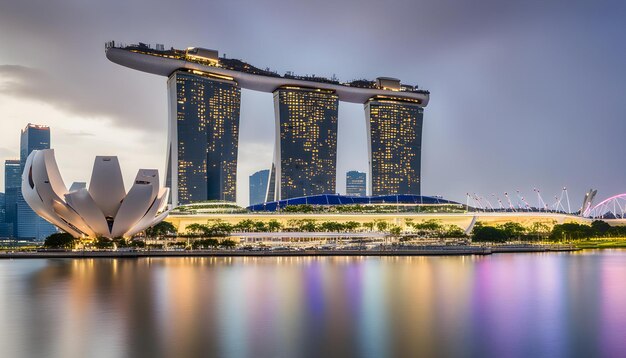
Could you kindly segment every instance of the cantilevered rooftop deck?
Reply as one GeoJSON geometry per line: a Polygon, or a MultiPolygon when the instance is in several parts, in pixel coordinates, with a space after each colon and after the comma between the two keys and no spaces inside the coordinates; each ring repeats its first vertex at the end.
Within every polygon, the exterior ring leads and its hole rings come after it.
{"type": "Polygon", "coordinates": [[[400,84],[398,80],[381,77],[375,81],[363,80],[342,83],[335,79],[315,76],[299,76],[288,72],[282,76],[267,69],[263,70],[240,60],[216,56],[212,58],[200,56],[190,56],[186,50],[171,49],[167,50],[163,48],[156,49],[141,43],[137,45],[124,46],[109,42],[105,48],[107,58],[117,64],[141,71],[163,76],[170,76],[174,71],[181,70],[196,71],[200,74],[212,76],[216,79],[236,81],[241,88],[270,93],[281,87],[289,86],[311,88],[334,91],[341,101],[363,104],[372,98],[387,98],[412,102],[424,107],[429,103],[429,92],[409,85],[400,84]]]}

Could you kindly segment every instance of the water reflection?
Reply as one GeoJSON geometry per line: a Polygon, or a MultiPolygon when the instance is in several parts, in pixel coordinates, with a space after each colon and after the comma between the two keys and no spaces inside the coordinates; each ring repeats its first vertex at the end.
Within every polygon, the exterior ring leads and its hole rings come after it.
{"type": "Polygon", "coordinates": [[[626,291],[622,280],[626,277],[626,250],[576,254],[518,254],[481,257],[372,257],[202,258],[98,259],[71,260],[67,259],[0,261],[0,346],[9,357],[183,357],[206,356],[242,357],[351,356],[375,357],[396,356],[616,356],[626,350],[626,291]]]}

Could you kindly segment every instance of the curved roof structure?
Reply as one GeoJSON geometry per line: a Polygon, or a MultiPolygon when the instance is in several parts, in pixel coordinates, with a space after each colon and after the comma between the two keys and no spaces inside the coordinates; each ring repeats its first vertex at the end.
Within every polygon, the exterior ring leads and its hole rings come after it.
{"type": "MultiPolygon", "coordinates": [[[[179,50],[157,51],[143,44],[124,47],[117,47],[111,42],[106,45],[106,57],[113,62],[137,70],[163,76],[170,76],[173,72],[181,69],[214,75],[218,80],[234,80],[242,88],[264,92],[272,92],[281,87],[289,86],[310,88],[334,91],[341,101],[363,104],[372,98],[391,98],[415,102],[424,108],[429,102],[429,92],[415,89],[411,86],[401,85],[398,80],[386,77],[379,77],[383,81],[397,81],[397,87],[393,88],[382,87],[373,85],[358,85],[357,82],[370,82],[368,81],[355,81],[351,83],[343,83],[318,77],[301,77],[288,74],[281,76],[266,70],[260,70],[241,61],[216,57],[211,59],[188,55],[185,51],[179,50]],[[240,70],[235,70],[233,66],[226,65],[226,63],[235,63],[240,70]]],[[[206,51],[216,51],[200,49],[206,51]]]]}

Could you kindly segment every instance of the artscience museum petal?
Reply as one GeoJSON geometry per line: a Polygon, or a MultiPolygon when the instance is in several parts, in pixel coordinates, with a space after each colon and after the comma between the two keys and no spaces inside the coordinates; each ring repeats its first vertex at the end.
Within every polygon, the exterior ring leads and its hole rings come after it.
{"type": "Polygon", "coordinates": [[[77,238],[86,237],[130,237],[163,220],[168,215],[167,207],[169,188],[159,188],[159,175],[157,170],[149,169],[140,169],[128,194],[125,189],[117,157],[105,156],[96,157],[89,188],[74,183],[69,191],[62,180],[52,149],[33,151],[27,159],[22,177],[22,192],[25,200],[36,213],[48,221],[77,238]]]}

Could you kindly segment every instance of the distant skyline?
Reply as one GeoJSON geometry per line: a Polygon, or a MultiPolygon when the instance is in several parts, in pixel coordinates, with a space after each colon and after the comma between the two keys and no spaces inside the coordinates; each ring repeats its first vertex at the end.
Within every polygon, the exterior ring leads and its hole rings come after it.
{"type": "MultiPolygon", "coordinates": [[[[453,1],[321,1],[305,4],[279,0],[265,2],[243,1],[183,1],[160,5],[144,2],[78,3],[64,0],[52,2],[26,0],[0,3],[0,160],[19,158],[19,133],[29,122],[52,127],[52,142],[67,185],[89,178],[94,155],[119,155],[127,191],[138,168],[155,168],[165,173],[167,129],[166,79],[127,69],[109,62],[104,55],[104,41],[160,43],[178,48],[197,46],[216,49],[229,57],[242,59],[258,67],[300,74],[335,75],[343,81],[389,75],[431,91],[431,103],[425,108],[422,149],[422,193],[464,202],[466,192],[487,196],[520,190],[534,204],[533,187],[539,188],[547,203],[567,185],[573,207],[579,206],[586,189],[598,188],[598,200],[626,191],[625,126],[623,111],[626,53],[624,48],[626,4],[619,1],[506,2],[485,0],[468,3],[453,1]]],[[[237,200],[244,206],[248,200],[248,176],[257,171],[270,168],[273,154],[274,114],[271,94],[242,91],[237,200]]],[[[342,103],[339,107],[337,177],[337,191],[345,192],[344,174],[349,170],[368,172],[363,106],[342,103]]],[[[2,172],[0,188],[5,188],[2,172]]]]}

